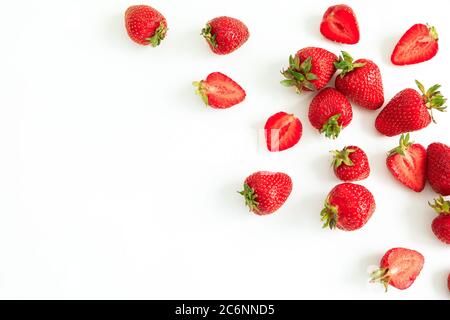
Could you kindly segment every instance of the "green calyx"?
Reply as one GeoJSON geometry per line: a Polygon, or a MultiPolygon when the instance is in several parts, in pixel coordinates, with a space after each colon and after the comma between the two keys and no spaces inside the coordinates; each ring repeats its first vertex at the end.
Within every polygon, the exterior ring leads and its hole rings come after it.
{"type": "Polygon", "coordinates": [[[380,268],[371,273],[371,281],[369,281],[373,283],[377,282],[382,283],[385,289],[385,292],[387,292],[390,279],[389,269],[387,268],[380,268]]]}
{"type": "Polygon", "coordinates": [[[320,130],[320,133],[324,133],[327,138],[336,139],[339,135],[339,134],[343,128],[343,126],[338,123],[338,119],[340,118],[341,114],[336,114],[328,119],[328,121],[324,124],[320,130]]]}
{"type": "Polygon", "coordinates": [[[434,200],[434,203],[430,203],[429,201],[429,205],[439,214],[450,214],[450,201],[446,201],[441,195],[440,197],[434,200]]]}
{"type": "Polygon", "coordinates": [[[211,33],[211,26],[208,22],[202,30],[201,29],[201,34],[213,48],[217,48],[216,35],[211,33]]]}
{"type": "Polygon", "coordinates": [[[439,37],[436,29],[434,26],[430,26],[428,23],[427,26],[429,30],[430,35],[433,39],[437,41],[438,39],[439,41],[439,37]]]}
{"type": "Polygon", "coordinates": [[[167,28],[165,24],[161,21],[159,26],[155,31],[154,35],[146,40],[149,41],[152,46],[153,47],[154,47],[158,46],[165,37],[167,32],[167,28]]]}
{"type": "Polygon", "coordinates": [[[302,62],[300,62],[299,56],[295,55],[295,58],[291,55],[289,58],[289,67],[286,69],[281,71],[281,73],[286,79],[280,82],[283,86],[290,87],[294,86],[297,93],[301,93],[305,88],[315,92],[316,89],[314,85],[311,81],[317,79],[317,76],[311,72],[312,64],[312,57],[309,57],[302,62]]]}
{"type": "Polygon", "coordinates": [[[336,226],[338,218],[338,209],[336,206],[332,206],[329,201],[329,197],[327,197],[326,201],[325,199],[324,207],[321,212],[321,221],[323,221],[323,228],[327,228],[334,229],[336,226]]]}
{"type": "Polygon", "coordinates": [[[245,204],[248,206],[250,211],[258,213],[260,211],[258,207],[259,204],[257,200],[257,195],[254,191],[248,184],[244,184],[244,190],[239,192],[238,193],[244,196],[245,200],[245,204]]]}
{"type": "Polygon", "coordinates": [[[365,63],[354,63],[354,61],[351,55],[344,51],[341,51],[341,56],[340,56],[338,61],[334,63],[335,68],[342,71],[341,72],[339,76],[341,77],[341,78],[355,69],[358,68],[365,66],[365,63]]]}
{"type": "Polygon", "coordinates": [[[399,154],[403,156],[405,156],[405,153],[408,148],[415,142],[413,141],[409,141],[410,137],[410,135],[408,132],[406,135],[402,134],[399,140],[399,146],[389,151],[388,156],[394,155],[395,154],[399,154]]]}
{"type": "Polygon", "coordinates": [[[445,105],[447,99],[443,96],[439,90],[442,85],[436,84],[427,90],[426,90],[422,83],[417,80],[415,80],[417,86],[422,94],[423,100],[427,107],[430,111],[433,122],[436,123],[433,116],[433,108],[441,112],[445,112],[447,107],[445,105]]]}
{"type": "Polygon", "coordinates": [[[344,164],[347,166],[354,166],[354,164],[350,158],[349,159],[350,154],[356,151],[356,150],[349,148],[345,147],[341,150],[335,150],[330,152],[333,154],[333,164],[334,168],[337,168],[344,164]]]}
{"type": "Polygon", "coordinates": [[[206,90],[203,79],[202,81],[198,81],[192,82],[193,86],[197,88],[196,89],[195,93],[200,96],[202,100],[205,104],[207,107],[209,104],[208,97],[206,91],[206,90]]]}

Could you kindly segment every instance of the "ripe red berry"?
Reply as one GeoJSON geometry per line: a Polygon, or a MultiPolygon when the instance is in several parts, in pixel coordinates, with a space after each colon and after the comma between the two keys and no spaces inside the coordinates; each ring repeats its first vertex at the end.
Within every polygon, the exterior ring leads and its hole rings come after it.
{"type": "Polygon", "coordinates": [[[332,229],[336,228],[347,231],[351,231],[359,229],[365,225],[372,215],[376,207],[374,198],[370,191],[363,186],[351,183],[342,183],[333,188],[327,197],[325,203],[324,208],[321,212],[322,221],[324,221],[323,228],[328,227],[332,229]]]}
{"type": "Polygon", "coordinates": [[[273,213],[283,205],[289,196],[292,190],[292,180],[287,174],[279,172],[275,173],[266,171],[261,171],[253,174],[246,178],[244,185],[244,190],[238,193],[244,196],[246,204],[253,213],[260,215],[265,215],[273,213]]]}
{"type": "Polygon", "coordinates": [[[332,151],[333,155],[333,166],[335,174],[340,180],[345,181],[356,181],[365,179],[369,176],[370,172],[370,168],[368,158],[366,154],[363,150],[356,146],[348,146],[340,150],[332,151]]]}
{"type": "Polygon", "coordinates": [[[128,8],[125,13],[125,21],[126,29],[130,38],[135,42],[142,45],[151,45],[154,47],[158,46],[165,37],[167,32],[167,22],[164,16],[158,10],[146,5],[136,5],[128,8]]]}
{"type": "Polygon", "coordinates": [[[441,195],[439,198],[435,200],[434,204],[429,204],[439,215],[433,220],[432,225],[432,230],[436,237],[443,242],[450,245],[450,201],[446,201],[441,195]]]}
{"type": "Polygon", "coordinates": [[[359,28],[355,13],[352,8],[344,4],[340,4],[329,7],[324,14],[320,27],[320,31],[322,35],[331,40],[334,41],[347,44],[355,44],[359,42],[360,36],[359,28]]]}

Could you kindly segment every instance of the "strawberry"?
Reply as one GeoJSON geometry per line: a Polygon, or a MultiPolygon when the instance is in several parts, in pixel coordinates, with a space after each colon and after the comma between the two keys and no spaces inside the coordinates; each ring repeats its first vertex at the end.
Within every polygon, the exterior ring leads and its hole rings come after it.
{"type": "Polygon", "coordinates": [[[335,175],[342,181],[356,181],[365,179],[369,176],[370,172],[370,168],[368,158],[366,154],[363,150],[356,146],[348,146],[340,150],[332,151],[333,155],[333,166],[335,175]]]}
{"type": "Polygon", "coordinates": [[[447,279],[448,290],[450,291],[450,272],[447,279]]]}
{"type": "Polygon", "coordinates": [[[351,122],[353,114],[351,105],[344,95],[343,96],[340,92],[333,88],[327,87],[317,94],[310,103],[308,116],[312,126],[320,131],[320,133],[324,133],[327,138],[337,138],[342,129],[346,127],[351,122]]]}
{"type": "Polygon", "coordinates": [[[164,16],[154,8],[146,5],[136,5],[128,8],[125,13],[125,21],[126,29],[130,38],[135,42],[142,45],[151,45],[154,47],[158,46],[165,37],[167,32],[167,22],[164,16]]]}
{"type": "Polygon", "coordinates": [[[344,4],[339,5],[335,5],[328,8],[324,14],[320,27],[320,31],[322,35],[331,40],[334,41],[347,44],[355,44],[359,42],[360,36],[358,23],[354,12],[351,7],[344,4]]]}
{"type": "Polygon", "coordinates": [[[363,186],[351,183],[343,183],[334,187],[327,196],[325,203],[324,208],[321,212],[322,221],[324,221],[324,228],[328,227],[333,230],[336,227],[342,230],[351,231],[359,229],[365,225],[372,215],[376,207],[373,196],[370,191],[363,186]]]}
{"type": "Polygon", "coordinates": [[[432,225],[432,230],[438,239],[447,244],[450,244],[450,201],[446,201],[441,195],[439,198],[435,200],[434,204],[429,203],[432,208],[438,213],[438,216],[433,220],[432,225]]]}
{"type": "Polygon", "coordinates": [[[400,137],[399,146],[390,151],[386,160],[386,164],[389,170],[396,179],[402,183],[402,184],[416,192],[420,192],[424,189],[426,180],[426,165],[427,155],[426,150],[421,144],[415,144],[413,141],[409,142],[409,133],[400,137]]]}
{"type": "Polygon", "coordinates": [[[389,250],[388,250],[382,258],[380,264],[380,268],[371,274],[372,282],[378,282],[382,283],[387,291],[389,285],[401,290],[409,288],[413,283],[422,269],[424,262],[424,256],[417,251],[404,248],[394,248],[389,250]]]}
{"type": "Polygon", "coordinates": [[[288,87],[294,86],[297,92],[320,90],[326,86],[333,76],[336,70],[333,63],[337,61],[337,56],[330,52],[324,49],[315,47],[308,47],[300,50],[296,53],[295,57],[291,56],[289,58],[289,67],[281,72],[286,79],[281,81],[281,84],[288,87]]]}
{"type": "Polygon", "coordinates": [[[428,146],[427,151],[427,178],[433,190],[438,193],[444,196],[450,195],[450,147],[444,144],[440,143],[433,143],[428,146]]]}
{"type": "Polygon", "coordinates": [[[292,190],[292,180],[287,174],[278,172],[277,173],[264,171],[260,171],[253,174],[246,178],[244,185],[244,190],[239,193],[245,197],[245,202],[251,211],[259,215],[265,215],[273,213],[283,205],[289,196],[292,190]]]}
{"type": "Polygon", "coordinates": [[[246,95],[245,91],[237,83],[227,76],[219,72],[213,72],[207,76],[207,78],[198,82],[193,82],[193,85],[197,88],[196,93],[201,96],[202,99],[205,104],[213,108],[222,109],[228,108],[241,102],[245,99],[246,95]]]}
{"type": "Polygon", "coordinates": [[[375,122],[376,129],[382,134],[388,136],[394,136],[403,133],[419,130],[428,126],[433,119],[432,114],[432,110],[444,111],[446,108],[444,105],[446,100],[439,91],[440,85],[435,85],[426,92],[423,85],[416,80],[416,83],[422,94],[411,88],[405,89],[396,94],[393,98],[378,115],[375,122]]]}
{"type": "Polygon", "coordinates": [[[415,24],[404,34],[396,45],[391,57],[392,63],[396,65],[408,65],[420,63],[431,59],[438,53],[438,35],[435,28],[424,24],[415,24]]]}
{"type": "Polygon", "coordinates": [[[202,30],[201,34],[205,39],[213,52],[220,55],[226,55],[236,50],[244,44],[249,39],[249,31],[246,25],[239,20],[231,17],[222,16],[210,20],[202,30]]]}
{"type": "Polygon", "coordinates": [[[384,93],[382,79],[380,71],[378,67],[373,61],[366,59],[360,59],[353,62],[353,58],[347,53],[342,50],[342,56],[335,64],[335,68],[342,70],[340,74],[336,77],[335,84],[336,89],[342,93],[352,102],[366,109],[373,110],[380,108],[384,102],[384,93]]]}
{"type": "Polygon", "coordinates": [[[290,148],[297,144],[300,139],[302,135],[302,125],[299,119],[292,114],[288,114],[284,112],[278,112],[270,117],[267,121],[264,128],[265,132],[266,141],[268,150],[272,152],[277,151],[282,151],[290,148]]]}

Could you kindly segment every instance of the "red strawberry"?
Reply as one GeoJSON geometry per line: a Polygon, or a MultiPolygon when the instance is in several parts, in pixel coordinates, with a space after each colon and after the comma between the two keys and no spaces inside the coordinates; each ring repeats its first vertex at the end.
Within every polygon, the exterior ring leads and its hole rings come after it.
{"type": "Polygon", "coordinates": [[[432,225],[432,230],[438,239],[447,244],[450,244],[450,201],[446,201],[441,195],[439,198],[435,200],[434,204],[429,203],[432,208],[438,213],[438,216],[433,220],[432,225]]]}
{"type": "Polygon", "coordinates": [[[193,85],[197,88],[196,93],[200,95],[205,104],[213,108],[222,109],[228,108],[241,102],[245,99],[246,95],[245,91],[233,80],[220,72],[214,72],[209,74],[206,79],[198,82],[193,82],[193,85]]]}
{"type": "Polygon", "coordinates": [[[321,212],[322,221],[324,221],[323,228],[328,227],[333,230],[336,227],[342,230],[351,231],[359,229],[365,225],[372,215],[376,207],[373,196],[370,191],[363,186],[351,183],[343,183],[334,187],[329,194],[325,202],[324,208],[321,212]]]}
{"type": "Polygon", "coordinates": [[[382,79],[380,71],[378,67],[373,61],[366,59],[360,59],[353,62],[353,58],[347,53],[342,50],[342,57],[335,64],[336,68],[342,70],[340,74],[336,77],[335,84],[336,89],[342,93],[352,102],[366,109],[373,110],[380,108],[384,102],[384,93],[382,79]]]}
{"type": "Polygon", "coordinates": [[[337,138],[342,129],[346,127],[351,122],[353,114],[351,105],[344,95],[343,96],[340,92],[333,88],[327,87],[317,94],[310,103],[308,116],[311,124],[328,138],[337,138]]]}
{"type": "Polygon", "coordinates": [[[167,23],[165,17],[155,9],[146,5],[136,5],[128,8],[125,13],[125,21],[126,29],[130,38],[135,42],[142,45],[151,45],[154,47],[158,46],[165,37],[167,32],[167,23]]]}
{"type": "Polygon", "coordinates": [[[246,25],[239,20],[231,17],[222,16],[210,20],[203,29],[201,33],[206,40],[213,52],[220,55],[228,54],[234,51],[243,45],[249,39],[249,31],[246,25]]]}
{"type": "Polygon", "coordinates": [[[382,258],[380,264],[380,269],[373,272],[371,276],[372,278],[371,282],[380,282],[384,285],[386,292],[389,285],[401,290],[409,288],[413,283],[422,269],[424,263],[424,259],[423,255],[416,251],[404,248],[394,248],[389,250],[388,250],[382,258]]]}
{"type": "Polygon", "coordinates": [[[447,281],[448,289],[450,292],[450,273],[449,273],[447,281]]]}
{"type": "Polygon", "coordinates": [[[446,100],[438,90],[441,85],[435,85],[426,92],[423,85],[416,80],[416,83],[422,94],[411,88],[405,89],[398,93],[386,106],[378,115],[375,122],[375,126],[378,131],[384,135],[389,136],[394,136],[403,133],[419,130],[428,126],[433,119],[431,112],[434,108],[439,111],[443,111],[447,108],[444,105],[446,100]]]}
{"type": "Polygon", "coordinates": [[[391,150],[386,160],[386,164],[389,170],[395,178],[407,187],[417,192],[421,192],[424,189],[426,180],[426,166],[427,154],[425,148],[419,144],[414,144],[414,142],[409,140],[410,137],[408,132],[405,137],[403,134],[400,138],[399,146],[391,150]]]}
{"type": "Polygon", "coordinates": [[[282,151],[290,148],[297,144],[300,139],[302,135],[302,125],[299,119],[292,114],[288,114],[284,112],[278,112],[270,117],[267,121],[264,128],[265,132],[266,141],[268,150],[273,152],[276,151],[282,151]]]}
{"type": "Polygon", "coordinates": [[[355,44],[359,42],[360,36],[358,23],[354,12],[351,7],[344,4],[339,5],[335,5],[328,8],[324,15],[320,26],[320,30],[323,36],[333,41],[348,44],[355,44]]]}
{"type": "Polygon", "coordinates": [[[259,215],[265,215],[273,213],[283,205],[291,193],[292,187],[292,180],[287,174],[278,172],[277,173],[264,171],[260,171],[253,174],[246,178],[244,185],[244,190],[239,193],[245,197],[246,205],[251,209],[249,210],[259,215]]]}
{"type": "Polygon", "coordinates": [[[333,166],[335,174],[340,180],[347,181],[356,181],[365,179],[369,176],[370,172],[370,168],[368,159],[366,154],[363,150],[356,146],[346,146],[341,151],[337,150],[332,152],[334,156],[333,162],[333,166]]]}
{"type": "Polygon", "coordinates": [[[295,57],[289,56],[289,67],[281,72],[286,79],[281,81],[281,84],[288,87],[295,86],[298,93],[302,92],[303,90],[308,91],[320,90],[326,86],[333,76],[336,70],[333,63],[337,61],[337,56],[330,52],[324,49],[315,47],[307,47],[298,51],[295,57]]]}
{"type": "Polygon", "coordinates": [[[447,145],[440,143],[433,143],[428,146],[427,151],[427,178],[433,190],[438,193],[444,196],[450,195],[450,149],[447,145]]]}
{"type": "Polygon", "coordinates": [[[415,24],[403,35],[395,47],[391,57],[392,63],[396,65],[408,65],[420,63],[431,59],[438,53],[438,35],[435,28],[422,24],[415,24]]]}

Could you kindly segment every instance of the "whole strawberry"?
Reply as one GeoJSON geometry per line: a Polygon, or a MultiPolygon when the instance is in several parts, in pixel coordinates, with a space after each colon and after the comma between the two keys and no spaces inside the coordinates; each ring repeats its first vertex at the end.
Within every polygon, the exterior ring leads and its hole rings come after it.
{"type": "Polygon", "coordinates": [[[267,121],[264,128],[267,147],[269,151],[273,152],[282,151],[288,149],[292,147],[298,143],[302,135],[302,125],[300,120],[292,114],[288,114],[284,112],[278,112],[270,117],[267,121]]]}
{"type": "Polygon", "coordinates": [[[371,282],[378,282],[382,283],[387,291],[389,285],[401,290],[409,288],[414,282],[417,277],[420,273],[423,267],[424,261],[423,255],[416,251],[404,248],[394,248],[389,250],[388,250],[382,258],[380,264],[380,269],[373,272],[371,276],[372,278],[371,282]]]}
{"type": "Polygon", "coordinates": [[[441,195],[439,198],[435,200],[434,204],[429,203],[432,208],[438,213],[438,216],[433,220],[432,225],[432,230],[436,237],[443,242],[450,245],[450,201],[446,201],[441,195]]]}
{"type": "Polygon", "coordinates": [[[356,146],[348,146],[340,150],[332,151],[333,155],[333,166],[335,175],[342,181],[356,181],[365,179],[369,176],[370,172],[370,168],[368,158],[366,154],[363,150],[356,146]]]}
{"type": "Polygon", "coordinates": [[[440,143],[433,143],[428,146],[427,151],[427,178],[433,190],[438,193],[444,196],[450,195],[450,149],[447,145],[440,143]]]}
{"type": "Polygon", "coordinates": [[[386,164],[389,170],[396,179],[402,183],[402,184],[416,192],[420,192],[424,189],[426,181],[426,171],[427,153],[425,148],[421,144],[416,144],[412,141],[409,141],[410,138],[409,133],[405,135],[402,135],[399,142],[399,146],[390,151],[386,160],[386,164]]]}
{"type": "Polygon", "coordinates": [[[150,45],[154,47],[158,46],[165,37],[167,32],[167,23],[165,17],[155,9],[146,5],[136,5],[128,8],[125,13],[125,24],[129,37],[135,42],[142,45],[150,45]]]}
{"type": "Polygon", "coordinates": [[[244,196],[246,204],[253,213],[260,215],[265,215],[273,213],[283,205],[289,196],[292,190],[292,180],[287,174],[278,172],[277,173],[264,171],[260,171],[253,174],[246,178],[244,185],[244,190],[238,193],[244,196]]]}
{"type": "Polygon", "coordinates": [[[297,92],[320,90],[326,86],[333,76],[336,70],[334,64],[337,60],[337,56],[334,54],[324,49],[315,47],[307,47],[298,51],[294,57],[292,56],[289,57],[289,67],[281,72],[286,79],[281,81],[281,84],[288,87],[294,86],[297,92]]]}
{"type": "Polygon", "coordinates": [[[311,124],[314,128],[318,129],[320,133],[324,133],[327,138],[337,138],[344,127],[345,128],[351,122],[353,114],[351,105],[344,95],[335,89],[328,87],[319,92],[310,103],[308,116],[311,124]]]}
{"type": "Polygon", "coordinates": [[[438,33],[434,27],[422,24],[415,24],[404,34],[396,45],[391,57],[392,63],[396,65],[408,65],[420,63],[431,59],[437,54],[439,46],[438,45],[438,33]]]}
{"type": "Polygon", "coordinates": [[[206,105],[216,109],[226,109],[242,102],[246,98],[246,93],[242,87],[229,77],[219,72],[210,73],[205,80],[197,81],[193,82],[193,84],[196,88],[196,94],[198,94],[206,105]]]}
{"type": "Polygon", "coordinates": [[[342,93],[352,102],[359,106],[371,110],[379,109],[384,103],[384,92],[381,73],[379,68],[373,61],[366,59],[361,59],[354,61],[352,57],[346,52],[342,51],[342,56],[334,66],[342,72],[336,77],[335,84],[336,89],[342,93]]]}
{"type": "Polygon", "coordinates": [[[325,202],[324,208],[321,212],[322,221],[324,221],[324,228],[328,227],[332,229],[336,228],[347,231],[351,231],[359,229],[365,225],[372,215],[376,207],[373,196],[370,191],[363,186],[351,183],[342,183],[333,188],[329,194],[325,202]]]}
{"type": "Polygon", "coordinates": [[[320,31],[322,35],[331,40],[334,41],[347,44],[355,44],[359,42],[360,37],[359,28],[355,13],[352,8],[344,4],[340,4],[329,7],[324,14],[320,27],[320,31]]]}
{"type": "Polygon", "coordinates": [[[446,108],[444,105],[446,101],[439,90],[440,85],[435,85],[426,91],[423,85],[416,80],[416,83],[422,93],[410,88],[405,89],[398,93],[386,106],[378,115],[375,122],[376,129],[382,134],[388,136],[394,136],[403,133],[419,130],[428,126],[432,120],[432,110],[444,111],[446,108]]]}
{"type": "Polygon", "coordinates": [[[220,55],[225,55],[234,51],[243,45],[249,39],[249,31],[246,25],[238,19],[225,16],[221,16],[210,20],[202,30],[201,34],[205,39],[213,52],[220,55]]]}

